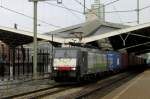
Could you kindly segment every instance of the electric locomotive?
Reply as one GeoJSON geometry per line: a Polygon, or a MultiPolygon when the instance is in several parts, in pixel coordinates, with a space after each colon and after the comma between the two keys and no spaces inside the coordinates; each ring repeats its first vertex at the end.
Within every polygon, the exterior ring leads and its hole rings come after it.
{"type": "Polygon", "coordinates": [[[107,64],[107,60],[106,55],[104,52],[100,52],[99,50],[94,49],[80,48],[76,47],[74,48],[56,48],[54,51],[53,61],[52,72],[52,77],[53,77],[55,81],[70,80],[77,80],[86,79],[90,77],[96,75],[100,75],[98,74],[104,72],[108,70],[107,64]]]}

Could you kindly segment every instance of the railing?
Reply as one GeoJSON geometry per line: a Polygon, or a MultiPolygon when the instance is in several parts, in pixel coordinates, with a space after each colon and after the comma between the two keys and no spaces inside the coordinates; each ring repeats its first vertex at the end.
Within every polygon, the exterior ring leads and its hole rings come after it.
{"type": "MultiPolygon", "coordinates": [[[[5,80],[5,79],[9,80],[18,79],[27,79],[32,78],[33,72],[33,58],[32,49],[28,48],[15,48],[15,50],[14,51],[10,50],[6,51],[8,52],[5,51],[5,53],[1,53],[0,58],[0,80],[5,80]]],[[[50,50],[48,49],[38,49],[38,53],[37,58],[38,61],[37,66],[38,64],[37,69],[37,71],[39,75],[39,77],[46,77],[44,76],[50,73],[48,72],[51,70],[47,70],[51,68],[47,66],[50,66],[51,59],[50,54],[50,50]]]]}

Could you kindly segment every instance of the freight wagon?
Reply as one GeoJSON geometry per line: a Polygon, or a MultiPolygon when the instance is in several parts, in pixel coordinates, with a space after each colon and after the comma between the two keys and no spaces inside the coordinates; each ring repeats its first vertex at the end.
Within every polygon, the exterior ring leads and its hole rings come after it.
{"type": "Polygon", "coordinates": [[[122,65],[121,61],[122,63],[121,58],[121,54],[118,52],[112,51],[108,51],[107,54],[108,66],[109,68],[108,69],[112,71],[116,71],[122,69],[122,65]]]}

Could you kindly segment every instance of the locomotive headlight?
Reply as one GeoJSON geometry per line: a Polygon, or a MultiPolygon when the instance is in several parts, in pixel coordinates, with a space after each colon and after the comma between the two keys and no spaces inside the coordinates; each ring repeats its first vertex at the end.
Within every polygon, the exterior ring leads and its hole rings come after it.
{"type": "Polygon", "coordinates": [[[54,70],[57,70],[57,67],[54,67],[54,70]]]}
{"type": "Polygon", "coordinates": [[[75,66],[74,68],[73,66],[72,70],[76,70],[75,66]]]}

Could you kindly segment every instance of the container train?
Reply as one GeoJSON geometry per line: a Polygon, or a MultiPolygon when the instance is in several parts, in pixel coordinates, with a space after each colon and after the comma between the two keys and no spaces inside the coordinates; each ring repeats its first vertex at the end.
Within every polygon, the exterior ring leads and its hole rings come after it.
{"type": "Polygon", "coordinates": [[[82,48],[78,48],[78,47],[76,48],[56,48],[54,51],[53,59],[52,72],[52,78],[56,81],[74,80],[78,80],[76,81],[82,80],[86,80],[95,77],[101,76],[107,73],[112,72],[120,71],[126,69],[130,67],[143,65],[146,64],[146,60],[144,58],[138,57],[134,55],[130,55],[127,53],[122,53],[114,51],[101,51],[94,49],[82,48]]]}

